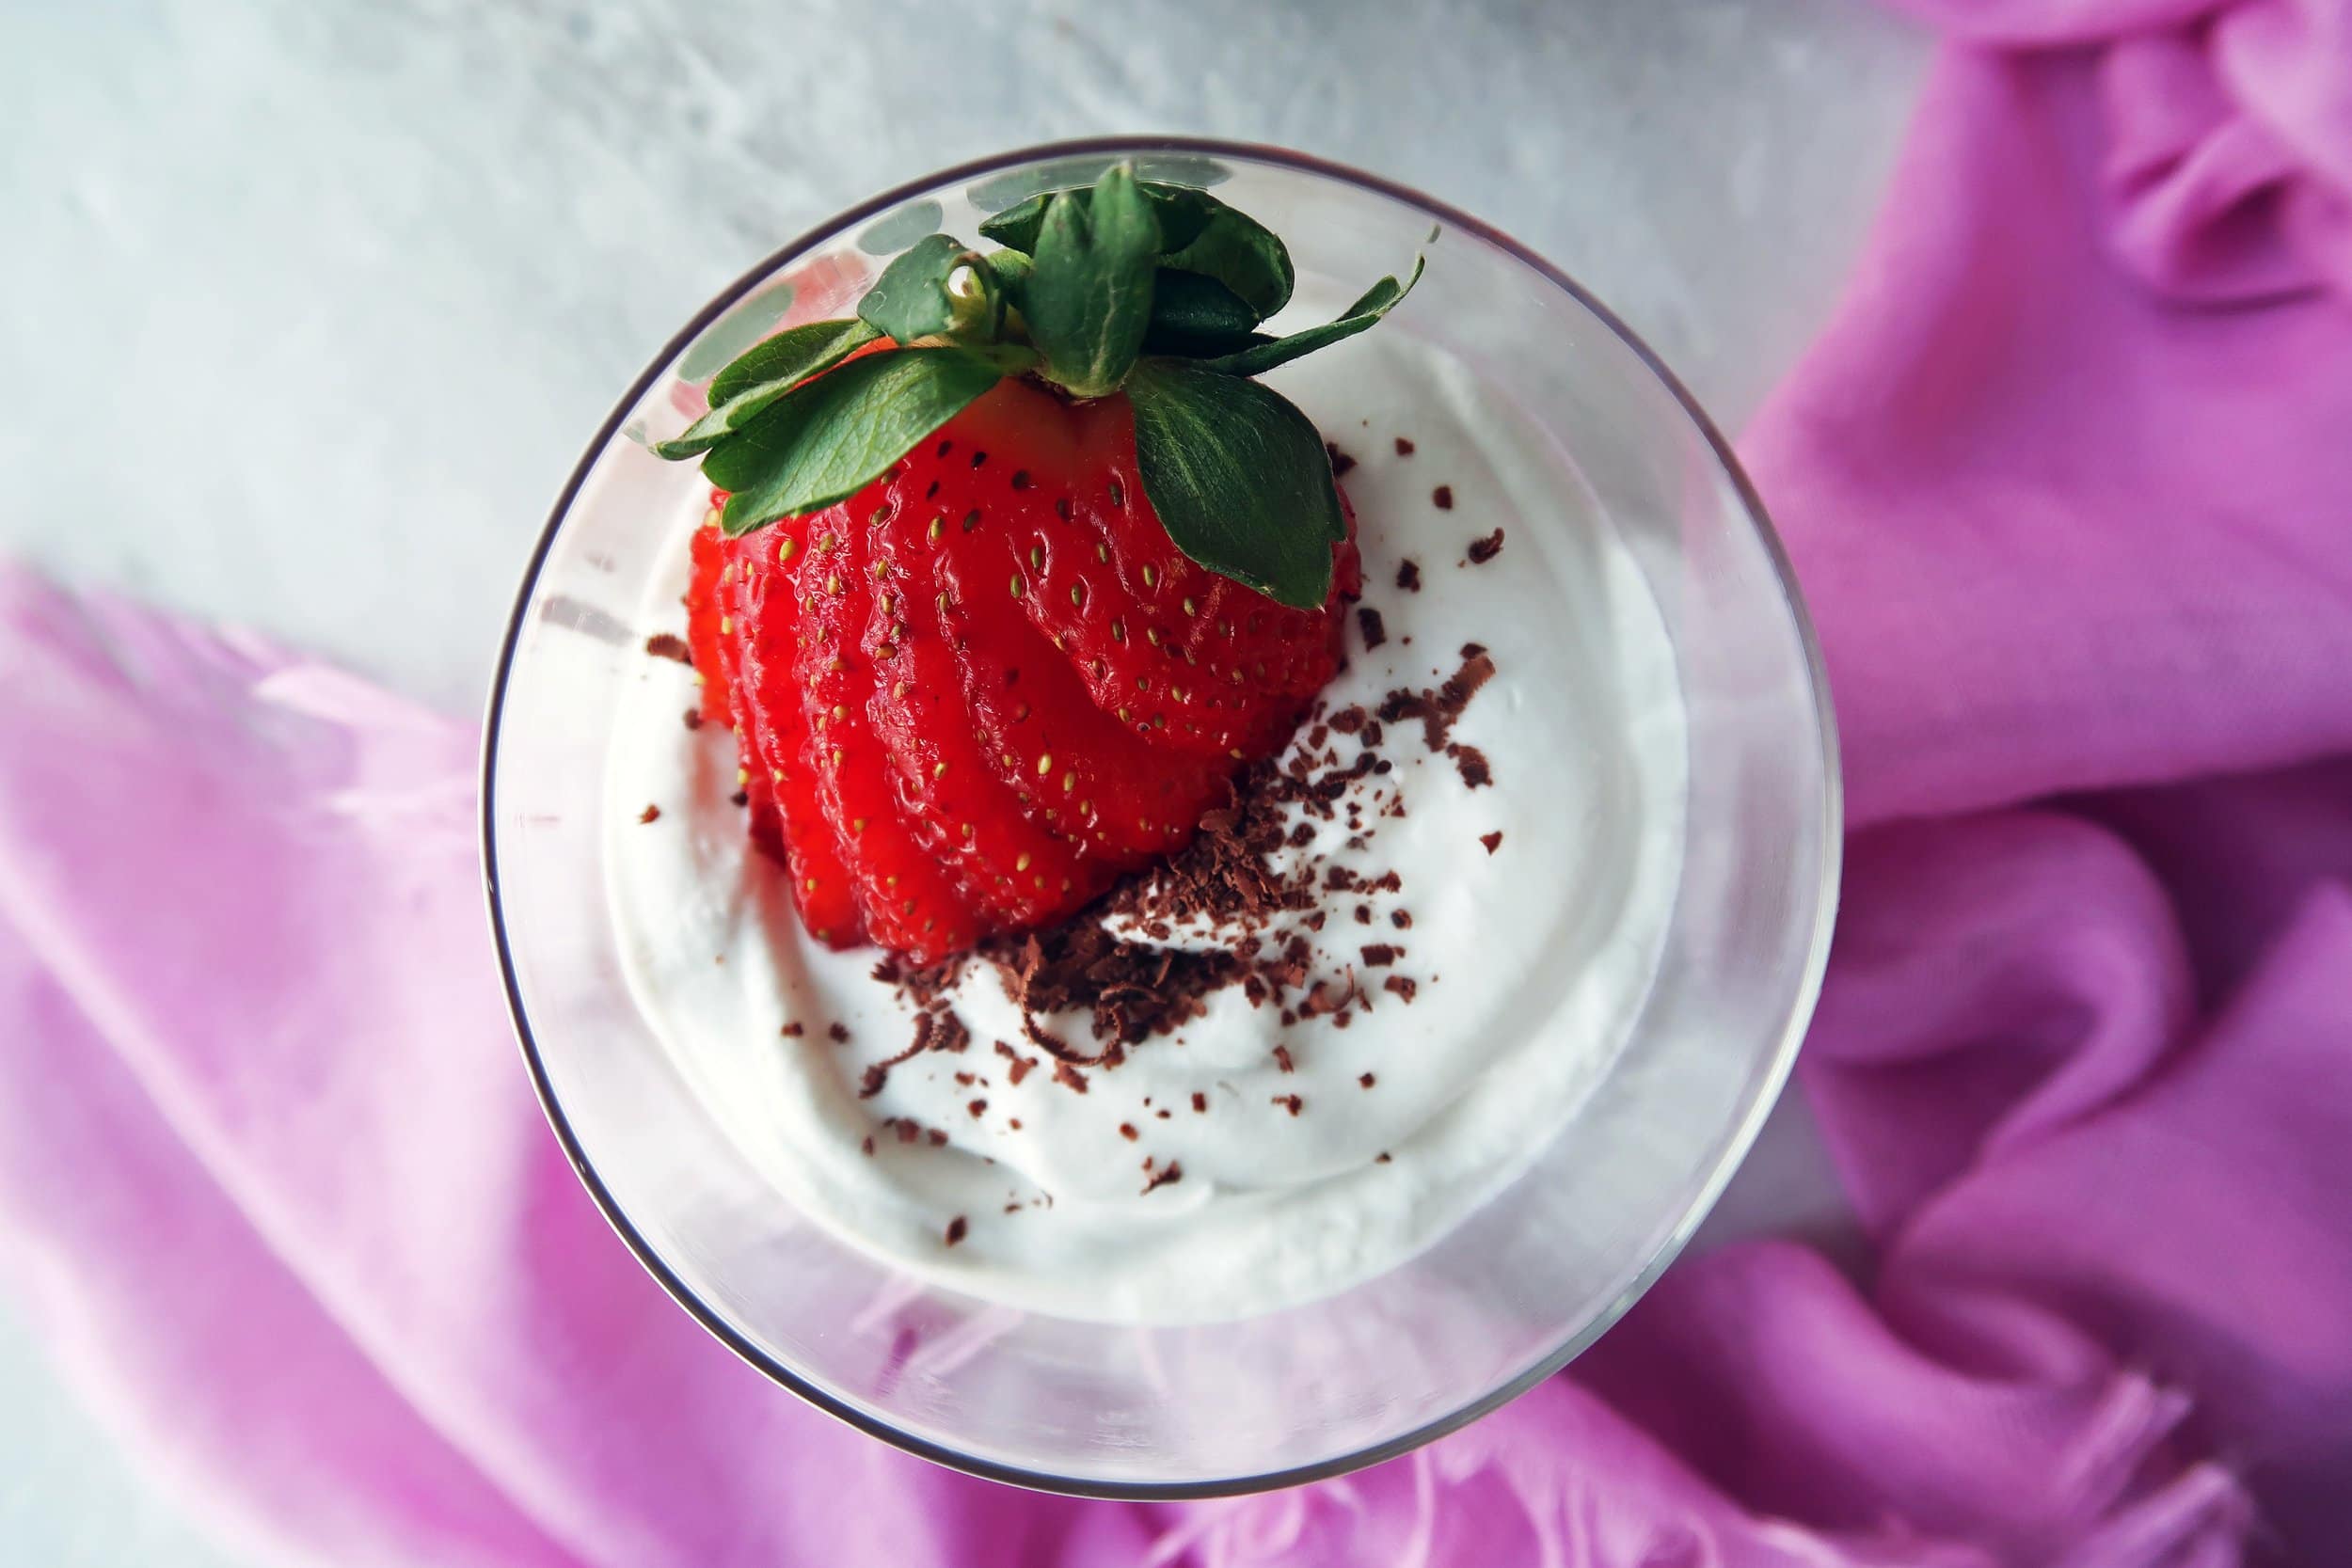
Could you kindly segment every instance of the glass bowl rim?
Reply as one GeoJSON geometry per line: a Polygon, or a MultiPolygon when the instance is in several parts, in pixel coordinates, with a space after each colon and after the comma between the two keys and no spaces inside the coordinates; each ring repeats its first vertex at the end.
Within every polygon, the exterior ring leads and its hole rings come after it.
{"type": "Polygon", "coordinates": [[[538,1101],[567,1160],[606,1220],[653,1278],[704,1329],[750,1365],[817,1408],[871,1436],[952,1470],[1040,1492],[1103,1500],[1169,1501],[1248,1495],[1327,1480],[1405,1455],[1508,1403],[1565,1367],[1620,1320],[1679,1255],[1740,1166],[1787,1084],[1820,992],[1837,905],[1842,852],[1842,780],[1837,732],[1820,643],[1785,546],[1730,444],[1689,390],[1641,337],[1566,273],[1497,228],[1409,186],[1321,157],[1275,146],[1205,137],[1141,134],[1043,142],[954,165],[897,184],[808,229],[757,261],[708,299],[640,372],[603,420],[562,486],[529,559],[498,654],[486,706],[480,768],[481,848],[487,911],[510,1018],[538,1101]],[[764,281],[818,245],[945,184],[963,184],[1010,167],[1055,159],[1156,153],[1233,158],[1283,167],[1397,201],[1492,245],[1560,290],[1615,336],[1668,392],[1701,437],[1766,550],[1805,662],[1823,780],[1816,911],[1802,974],[1765,1069],[1720,1155],[1666,1238],[1615,1299],[1523,1372],[1457,1408],[1391,1438],[1316,1462],[1220,1481],[1138,1481],[1067,1476],[989,1460],[893,1425],[820,1387],[755,1344],[694,1292],[631,1221],[595,1169],[556,1097],[520,989],[500,891],[495,800],[501,724],[513,664],[542,570],[582,485],[645,394],[703,332],[764,281]]]}

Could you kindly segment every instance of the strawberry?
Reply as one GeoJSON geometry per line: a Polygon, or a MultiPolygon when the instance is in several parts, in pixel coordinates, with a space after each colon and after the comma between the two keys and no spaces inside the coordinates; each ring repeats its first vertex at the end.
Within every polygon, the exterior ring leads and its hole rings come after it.
{"type": "Polygon", "coordinates": [[[922,962],[1069,914],[1121,876],[1184,846],[1243,765],[1278,748],[1340,661],[1341,603],[1358,591],[1354,524],[1312,425],[1251,375],[1373,325],[1410,288],[1386,278],[1338,322],[1279,340],[1253,330],[1290,291],[1288,254],[1260,226],[1199,191],[1138,183],[1121,167],[1089,189],[1037,198],[982,227],[1009,248],[983,256],[938,234],[885,268],[851,321],[803,324],[755,347],[713,380],[710,411],[658,452],[704,458],[718,515],[693,538],[688,643],[706,680],[706,712],[734,727],[757,842],[787,864],[795,901],[811,933],[838,947],[868,940],[922,962]]]}

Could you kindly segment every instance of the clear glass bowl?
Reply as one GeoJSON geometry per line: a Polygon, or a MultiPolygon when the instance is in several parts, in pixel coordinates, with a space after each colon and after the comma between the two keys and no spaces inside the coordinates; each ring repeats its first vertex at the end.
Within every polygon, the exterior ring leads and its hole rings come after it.
{"type": "Polygon", "coordinates": [[[493,925],[523,1052],[557,1136],[612,1224],[665,1288],[719,1338],[787,1387],[868,1432],[950,1466],[1033,1486],[1084,1495],[1162,1497],[1232,1493],[1311,1481],[1401,1453],[1491,1410],[1565,1364],[1629,1307],[1687,1241],[1744,1155],[1788,1072],[1826,961],[1840,843],[1835,737],[1819,657],[1795,584],[1761,506],[1719,433],[1647,347],[1572,281],[1491,228],[1409,190],[1290,152],[1200,141],[1136,139],[1042,147],[966,166],[877,197],[774,254],[707,304],[626,391],[566,483],[527,570],[491,695],[485,763],[485,850],[493,925]],[[787,306],[844,315],[890,253],[936,228],[972,236],[981,216],[1039,190],[1086,181],[1121,155],[1153,178],[1209,185],[1287,237],[1303,283],[1331,281],[1344,296],[1425,247],[1433,263],[1410,306],[1385,324],[1451,352],[1548,434],[1639,560],[1674,640],[1688,728],[1687,848],[1661,959],[1630,1037],[1574,1117],[1503,1192],[1416,1259],[1343,1293],[1269,1315],[1207,1325],[1136,1328],[1018,1313],[911,1280],[797,1217],[712,1123],[644,1022],[627,988],[604,903],[603,776],[621,682],[643,666],[640,600],[664,543],[660,526],[703,481],[691,466],[658,462],[629,434],[680,425],[701,381],[775,325],[787,306]],[[1411,1324],[1418,1354],[1359,1354],[1411,1324]]]}

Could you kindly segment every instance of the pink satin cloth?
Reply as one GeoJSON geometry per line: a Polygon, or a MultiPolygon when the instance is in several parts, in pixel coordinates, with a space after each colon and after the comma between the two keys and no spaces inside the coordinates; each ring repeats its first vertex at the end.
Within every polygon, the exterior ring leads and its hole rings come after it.
{"type": "Polygon", "coordinates": [[[1581,1568],[2178,1568],[2340,1560],[2352,1527],[2352,3],[1924,0],[1910,7],[1951,34],[1847,303],[1742,445],[1817,609],[1844,728],[1854,825],[1840,935],[1802,1075],[1872,1245],[1860,1279],[1791,1243],[1737,1244],[1682,1263],[1571,1372],[1439,1445],[1358,1476],[1268,1497],[1164,1507],[1058,1501],[952,1476],[834,1424],[740,1366],[661,1295],[597,1217],[548,1132],[515,1059],[478,904],[470,732],[281,651],[0,572],[0,1197],[8,1277],[77,1385],[180,1497],[262,1561],[624,1568],[726,1565],[1544,1563],[1581,1568]]]}

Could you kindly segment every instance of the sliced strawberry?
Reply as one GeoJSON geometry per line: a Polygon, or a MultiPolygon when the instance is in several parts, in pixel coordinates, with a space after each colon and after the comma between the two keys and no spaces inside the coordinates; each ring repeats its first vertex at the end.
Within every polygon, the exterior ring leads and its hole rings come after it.
{"type": "Polygon", "coordinates": [[[809,724],[801,754],[819,783],[819,802],[850,871],[869,936],[882,945],[927,962],[970,946],[980,935],[979,920],[936,854],[916,842],[902,813],[897,772],[873,726],[877,669],[866,637],[877,603],[870,568],[871,515],[886,501],[884,481],[805,519],[810,544],[805,559],[787,566],[782,578],[798,584],[803,638],[795,667],[809,724]]]}
{"type": "Polygon", "coordinates": [[[1232,764],[1213,758],[1154,751],[1139,728],[1100,709],[1068,659],[1030,624],[1011,578],[951,553],[941,558],[937,572],[946,601],[933,600],[934,633],[959,648],[971,716],[1000,778],[1050,827],[1077,835],[1089,852],[1111,859],[1120,869],[1182,846],[1197,828],[1200,810],[1218,795],[1232,764]]]}
{"type": "Polygon", "coordinates": [[[696,711],[704,721],[725,723],[736,738],[751,835],[757,847],[779,862],[786,860],[785,834],[768,768],[761,763],[751,729],[736,720],[736,698],[740,683],[742,640],[735,634],[739,577],[732,547],[718,530],[717,495],[713,508],[690,540],[690,588],[687,596],[689,647],[703,689],[696,711]]]}
{"type": "MultiPolygon", "coordinates": [[[[1289,296],[1292,272],[1278,239],[1202,191],[1150,184],[1120,164],[1092,184],[993,218],[986,233],[1009,248],[981,265],[952,238],[935,235],[896,256],[865,291],[858,312],[732,366],[726,407],[654,450],[668,458],[694,456],[752,533],[730,544],[697,536],[689,642],[710,681],[703,711],[733,721],[742,748],[754,835],[787,860],[803,913],[818,936],[841,943],[864,935],[921,961],[1069,913],[1117,878],[1184,845],[1242,766],[1277,749],[1341,660],[1342,606],[1361,585],[1351,512],[1322,572],[1334,499],[1327,452],[1304,416],[1251,376],[1360,332],[1403,299],[1422,272],[1380,279],[1335,326],[1271,338],[1209,366],[1183,361],[1244,334],[1289,296]],[[1211,283],[1182,290],[1166,281],[1211,224],[1230,239],[1211,283]],[[1315,604],[1293,610],[1187,558],[1163,520],[1220,568],[1315,604]],[[1155,484],[1146,492],[1137,444],[1136,407],[1155,484]]],[[[869,268],[796,276],[802,312],[844,309],[869,268]]]]}
{"type": "Polygon", "coordinates": [[[730,623],[740,658],[739,724],[748,756],[749,788],[764,785],[772,791],[778,819],[780,850],[803,923],[818,940],[837,947],[856,945],[868,936],[847,864],[819,802],[818,775],[803,760],[809,734],[795,672],[803,635],[792,565],[807,554],[805,519],[790,519],[733,542],[730,623]]]}
{"type": "Polygon", "coordinates": [[[1017,928],[1038,923],[1101,892],[1115,872],[1100,862],[1082,862],[1077,845],[1018,803],[974,728],[961,666],[947,639],[938,635],[936,555],[946,546],[946,517],[922,491],[892,484],[889,518],[871,534],[874,559],[883,563],[866,646],[877,668],[874,724],[900,774],[903,804],[916,839],[948,861],[971,902],[999,928],[1017,928]]]}
{"type": "Polygon", "coordinates": [[[706,722],[731,723],[730,692],[735,683],[736,649],[727,611],[720,601],[721,585],[730,570],[730,546],[718,529],[719,513],[715,502],[690,540],[690,585],[686,598],[688,644],[695,670],[702,682],[698,712],[706,722]]]}

